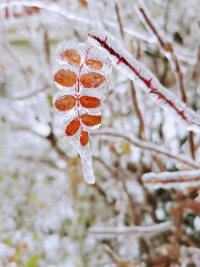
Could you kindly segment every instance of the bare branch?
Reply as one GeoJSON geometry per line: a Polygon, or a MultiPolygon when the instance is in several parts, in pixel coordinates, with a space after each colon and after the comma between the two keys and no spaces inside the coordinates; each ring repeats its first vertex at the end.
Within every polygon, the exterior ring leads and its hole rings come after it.
{"type": "Polygon", "coordinates": [[[108,131],[102,131],[95,133],[91,133],[92,136],[98,136],[113,137],[120,138],[125,140],[131,144],[141,149],[149,151],[150,153],[154,153],[159,154],[171,159],[176,160],[176,161],[188,166],[188,167],[197,169],[199,168],[199,164],[189,158],[184,155],[178,154],[180,155],[177,155],[171,152],[164,148],[150,142],[142,141],[136,137],[132,136],[132,137],[127,136],[121,133],[119,133],[108,131]]]}

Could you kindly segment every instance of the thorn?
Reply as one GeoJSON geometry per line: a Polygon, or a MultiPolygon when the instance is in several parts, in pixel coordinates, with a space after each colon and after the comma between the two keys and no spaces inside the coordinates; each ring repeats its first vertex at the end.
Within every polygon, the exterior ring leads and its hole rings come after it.
{"type": "Polygon", "coordinates": [[[154,87],[153,87],[148,91],[151,93],[157,93],[157,89],[154,87]]]}
{"type": "Polygon", "coordinates": [[[180,111],[179,110],[179,114],[184,118],[185,117],[184,110],[180,111]]]}
{"type": "Polygon", "coordinates": [[[106,36],[103,42],[106,44],[107,40],[107,36],[106,36]]]}
{"type": "Polygon", "coordinates": [[[123,61],[122,60],[121,58],[118,58],[117,64],[119,64],[123,61]]]}
{"type": "Polygon", "coordinates": [[[145,80],[146,83],[148,87],[151,87],[152,82],[152,78],[148,79],[150,80],[145,80]]]}

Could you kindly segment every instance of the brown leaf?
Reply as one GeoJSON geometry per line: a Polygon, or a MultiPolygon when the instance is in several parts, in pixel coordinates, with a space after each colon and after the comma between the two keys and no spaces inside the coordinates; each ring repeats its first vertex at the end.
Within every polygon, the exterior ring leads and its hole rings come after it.
{"type": "Polygon", "coordinates": [[[99,115],[91,115],[85,114],[81,116],[81,119],[83,123],[87,126],[93,126],[97,125],[101,123],[101,116],[99,115]]]}
{"type": "Polygon", "coordinates": [[[81,58],[77,50],[73,49],[67,49],[61,53],[60,56],[63,61],[67,61],[69,64],[74,65],[76,66],[80,64],[81,60],[81,58]]]}
{"type": "Polygon", "coordinates": [[[103,63],[101,61],[92,59],[87,59],[89,60],[86,60],[85,64],[89,67],[93,69],[98,69],[98,70],[102,69],[103,65],[103,63]]]}
{"type": "Polygon", "coordinates": [[[80,121],[77,117],[76,119],[72,120],[68,125],[65,130],[66,135],[69,136],[73,136],[79,129],[80,125],[80,121]]]}
{"type": "Polygon", "coordinates": [[[71,109],[75,106],[76,102],[76,101],[75,97],[74,97],[70,95],[66,95],[59,97],[55,102],[55,108],[59,111],[63,111],[61,112],[67,111],[71,109]]]}
{"type": "Polygon", "coordinates": [[[89,140],[89,136],[87,131],[82,130],[80,136],[80,142],[82,146],[88,145],[87,144],[89,140]]]}
{"type": "Polygon", "coordinates": [[[102,75],[98,73],[94,72],[92,72],[85,74],[81,75],[80,80],[81,84],[86,88],[96,88],[100,86],[105,80],[105,77],[102,75]]]}
{"type": "Polygon", "coordinates": [[[77,77],[77,76],[74,72],[69,70],[62,69],[55,73],[54,78],[55,82],[56,82],[62,86],[64,86],[68,87],[72,86],[76,83],[77,77]]]}
{"type": "Polygon", "coordinates": [[[96,108],[100,106],[101,104],[101,103],[100,99],[99,99],[95,97],[87,96],[83,96],[81,97],[80,98],[80,102],[83,107],[88,108],[96,108]]]}

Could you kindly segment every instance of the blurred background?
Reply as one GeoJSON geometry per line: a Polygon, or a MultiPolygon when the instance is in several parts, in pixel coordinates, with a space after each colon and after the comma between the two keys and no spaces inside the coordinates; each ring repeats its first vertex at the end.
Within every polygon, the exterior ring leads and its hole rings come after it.
{"type": "Polygon", "coordinates": [[[63,41],[87,42],[88,32],[93,29],[106,30],[114,36],[119,45],[153,72],[162,85],[198,113],[200,106],[200,6],[198,0],[152,0],[143,2],[126,0],[119,1],[99,0],[62,0],[48,1],[44,0],[10,1],[0,0],[0,266],[5,267],[166,267],[200,267],[200,170],[200,134],[187,131],[186,126],[169,111],[164,111],[150,99],[143,89],[141,84],[130,80],[113,67],[109,85],[109,93],[102,109],[102,125],[91,137],[91,150],[96,183],[92,186],[85,183],[79,156],[71,145],[64,139],[61,127],[62,117],[52,107],[52,97],[58,91],[52,81],[52,72],[55,62],[55,51],[58,44],[63,41]]]}

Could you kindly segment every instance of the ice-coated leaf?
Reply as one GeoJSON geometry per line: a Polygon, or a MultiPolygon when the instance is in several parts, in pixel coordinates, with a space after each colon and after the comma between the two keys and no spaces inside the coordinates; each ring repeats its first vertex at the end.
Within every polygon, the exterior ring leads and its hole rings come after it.
{"type": "Polygon", "coordinates": [[[80,97],[80,102],[83,107],[88,108],[95,108],[100,107],[101,103],[100,99],[96,98],[98,97],[87,96],[84,96],[80,97]]]}
{"type": "Polygon", "coordinates": [[[65,137],[74,147],[81,157],[83,168],[84,176],[87,183],[92,184],[96,181],[93,173],[91,156],[89,148],[89,129],[97,129],[101,124],[101,110],[100,110],[102,102],[106,99],[108,88],[108,80],[111,68],[110,62],[104,52],[98,47],[89,44],[78,44],[74,42],[63,42],[58,47],[56,54],[57,67],[54,72],[54,80],[58,88],[65,92],[58,93],[54,96],[53,101],[54,106],[57,111],[64,113],[64,125],[65,137]]]}
{"type": "Polygon", "coordinates": [[[93,59],[89,59],[85,61],[85,64],[89,67],[93,69],[95,69],[99,70],[103,68],[103,63],[101,61],[93,59]]]}
{"type": "Polygon", "coordinates": [[[57,71],[54,76],[54,81],[62,86],[69,87],[73,86],[76,82],[77,78],[77,75],[72,71],[68,69],[62,69],[58,71],[57,71]]]}
{"type": "Polygon", "coordinates": [[[76,104],[76,98],[70,95],[66,95],[62,96],[56,99],[54,105],[56,109],[60,112],[64,112],[69,110],[73,108],[76,104]]]}
{"type": "Polygon", "coordinates": [[[81,84],[86,88],[97,88],[105,81],[105,77],[102,75],[96,72],[89,72],[89,73],[81,75],[80,80],[81,84]]]}
{"type": "Polygon", "coordinates": [[[81,119],[83,123],[87,126],[93,126],[101,124],[101,116],[99,115],[93,115],[85,114],[81,116],[81,119]]]}
{"type": "Polygon", "coordinates": [[[82,146],[88,145],[87,144],[89,141],[89,136],[87,131],[83,130],[82,130],[80,134],[80,142],[82,146]]]}
{"type": "Polygon", "coordinates": [[[75,134],[77,134],[75,133],[79,130],[80,126],[80,121],[77,117],[76,119],[72,120],[68,125],[65,130],[65,132],[67,136],[71,136],[75,134]]]}
{"type": "Polygon", "coordinates": [[[61,51],[60,57],[63,61],[67,61],[69,63],[67,64],[78,66],[76,65],[80,65],[81,59],[81,58],[77,50],[75,49],[68,49],[64,50],[62,53],[61,51]]]}

